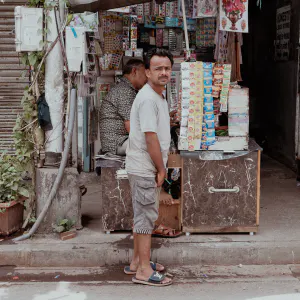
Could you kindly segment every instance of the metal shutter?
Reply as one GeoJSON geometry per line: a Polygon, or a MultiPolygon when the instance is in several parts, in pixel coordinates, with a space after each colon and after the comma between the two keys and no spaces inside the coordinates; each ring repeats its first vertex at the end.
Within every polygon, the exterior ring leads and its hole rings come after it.
{"type": "Polygon", "coordinates": [[[18,115],[22,110],[21,104],[21,100],[25,86],[26,86],[30,83],[27,75],[25,79],[21,79],[21,74],[25,66],[21,66],[19,61],[18,54],[15,50],[14,19],[14,10],[15,6],[21,6],[26,4],[27,0],[5,0],[4,3],[0,3],[0,153],[6,149],[11,153],[13,153],[13,141],[12,134],[16,119],[18,115]]]}

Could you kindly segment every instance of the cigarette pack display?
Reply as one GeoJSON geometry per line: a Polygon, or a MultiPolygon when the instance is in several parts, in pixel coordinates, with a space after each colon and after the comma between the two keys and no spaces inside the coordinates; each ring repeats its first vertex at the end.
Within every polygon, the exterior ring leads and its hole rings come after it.
{"type": "Polygon", "coordinates": [[[229,109],[228,118],[228,128],[229,136],[243,136],[248,137],[249,131],[249,92],[248,88],[236,89],[231,88],[229,92],[228,105],[229,109]]]}

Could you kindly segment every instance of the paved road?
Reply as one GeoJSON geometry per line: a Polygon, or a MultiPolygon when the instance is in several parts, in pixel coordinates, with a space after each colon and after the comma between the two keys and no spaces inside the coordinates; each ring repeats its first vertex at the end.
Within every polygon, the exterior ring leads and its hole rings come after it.
{"type": "Polygon", "coordinates": [[[131,284],[130,278],[116,273],[120,268],[113,269],[98,268],[86,270],[78,269],[58,270],[48,269],[44,270],[36,269],[25,269],[3,270],[0,274],[0,300],[92,300],[107,299],[111,300],[120,299],[140,300],[157,299],[170,299],[174,300],[181,299],[190,300],[194,299],[209,300],[246,300],[250,299],[261,300],[300,300],[300,285],[298,277],[300,268],[293,269],[289,266],[255,266],[215,267],[210,266],[202,267],[171,268],[169,272],[176,274],[174,286],[161,288],[147,287],[131,284]]]}

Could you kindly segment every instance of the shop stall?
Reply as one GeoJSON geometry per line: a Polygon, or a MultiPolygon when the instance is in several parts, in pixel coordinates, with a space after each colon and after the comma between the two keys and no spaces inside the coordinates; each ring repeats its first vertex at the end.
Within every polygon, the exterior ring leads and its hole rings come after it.
{"type": "MultiPolygon", "coordinates": [[[[153,47],[164,47],[173,53],[175,62],[170,82],[166,88],[167,99],[172,117],[173,121],[179,125],[172,127],[172,138],[168,166],[168,177],[163,189],[173,197],[173,204],[167,205],[161,200],[158,223],[187,233],[200,232],[257,232],[259,224],[260,178],[260,159],[261,149],[249,137],[249,89],[239,84],[242,80],[241,73],[243,34],[248,32],[248,0],[233,1],[213,0],[206,1],[190,0],[166,1],[159,4],[154,1],[108,11],[99,11],[96,16],[96,26],[91,15],[78,18],[87,22],[91,32],[83,54],[83,76],[79,84],[80,95],[89,99],[89,105],[85,111],[86,115],[96,114],[101,108],[101,103],[112,85],[116,83],[122,74],[122,69],[127,60],[135,56],[142,59],[144,54],[153,47]]],[[[91,161],[91,167],[101,167],[101,176],[103,199],[103,226],[105,231],[132,230],[132,214],[130,190],[123,160],[117,157],[102,156],[97,125],[88,120],[84,127],[89,134],[81,148],[96,159],[91,161]]],[[[83,153],[83,158],[86,159],[87,153],[83,153]]]]}

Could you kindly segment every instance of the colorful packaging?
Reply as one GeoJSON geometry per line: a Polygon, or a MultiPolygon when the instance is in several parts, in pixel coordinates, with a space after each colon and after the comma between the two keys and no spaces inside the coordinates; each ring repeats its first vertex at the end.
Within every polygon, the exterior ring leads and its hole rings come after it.
{"type": "Polygon", "coordinates": [[[205,121],[206,123],[207,128],[210,129],[214,129],[215,128],[214,119],[214,115],[212,114],[213,119],[211,120],[207,120],[205,121]]]}
{"type": "Polygon", "coordinates": [[[212,70],[205,70],[203,73],[204,78],[208,78],[207,77],[209,78],[213,76],[213,74],[212,70]]]}
{"type": "Polygon", "coordinates": [[[206,133],[207,138],[214,138],[215,136],[215,129],[208,129],[206,133]]]}
{"type": "Polygon", "coordinates": [[[213,63],[203,62],[203,69],[211,69],[212,71],[213,67],[213,63]]]}
{"type": "Polygon", "coordinates": [[[211,103],[213,103],[213,97],[210,95],[205,95],[204,98],[204,104],[211,103]]]}
{"type": "Polygon", "coordinates": [[[208,86],[210,87],[204,87],[204,94],[208,94],[208,95],[212,94],[212,86],[208,86]]]}
{"type": "Polygon", "coordinates": [[[204,77],[204,82],[203,80],[204,84],[204,87],[211,87],[213,83],[213,82],[212,78],[206,79],[204,77]]]}
{"type": "Polygon", "coordinates": [[[214,115],[212,114],[205,114],[204,116],[204,120],[207,125],[207,121],[214,120],[214,115]]]}
{"type": "Polygon", "coordinates": [[[205,114],[212,113],[213,113],[214,109],[213,103],[209,103],[211,104],[205,104],[204,107],[204,112],[205,114]]]}

